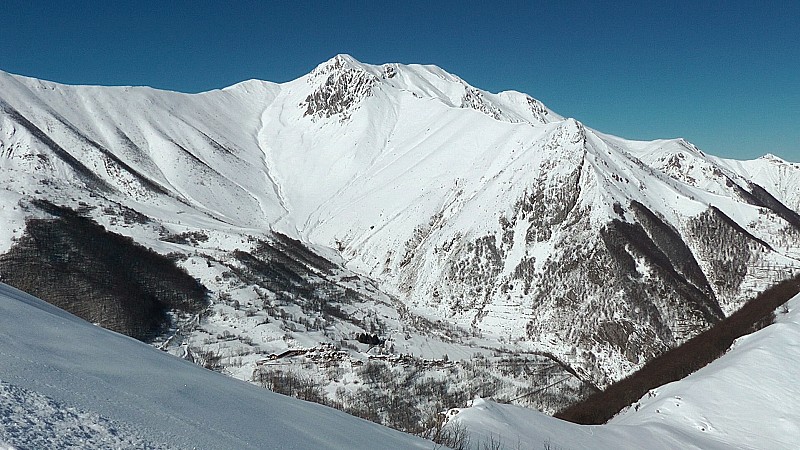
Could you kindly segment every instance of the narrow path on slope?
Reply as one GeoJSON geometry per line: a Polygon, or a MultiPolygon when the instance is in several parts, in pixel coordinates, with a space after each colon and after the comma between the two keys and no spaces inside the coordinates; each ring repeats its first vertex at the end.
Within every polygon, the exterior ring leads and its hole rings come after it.
{"type": "MultiPolygon", "coordinates": [[[[265,177],[267,181],[272,187],[275,194],[283,211],[275,220],[269,223],[270,229],[274,230],[275,226],[285,219],[290,213],[290,205],[275,168],[275,163],[272,158],[271,151],[266,141],[263,137],[271,120],[269,113],[275,104],[279,104],[276,99],[261,113],[260,125],[254,137],[256,144],[261,151],[265,177]]],[[[261,199],[257,199],[264,217],[270,217],[269,213],[265,208],[264,203],[261,199]]],[[[279,119],[283,112],[282,108],[278,115],[279,119]]]]}

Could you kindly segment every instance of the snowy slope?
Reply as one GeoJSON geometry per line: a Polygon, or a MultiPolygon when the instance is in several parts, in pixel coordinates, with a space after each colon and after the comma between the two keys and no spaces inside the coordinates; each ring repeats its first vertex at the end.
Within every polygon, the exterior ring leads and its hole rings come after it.
{"type": "Polygon", "coordinates": [[[722,160],[721,163],[729,166],[734,171],[767,189],[774,197],[781,199],[789,207],[796,211],[800,209],[800,164],[783,160],[775,155],[768,154],[760,158],[749,161],[722,160]]]}
{"type": "Polygon", "coordinates": [[[469,408],[458,410],[451,420],[466,427],[475,443],[489,440],[493,436],[512,449],[519,442],[522,448],[536,448],[549,441],[554,448],[590,448],[594,449],[643,448],[723,449],[727,448],[768,449],[791,449],[800,446],[800,390],[792,374],[797,373],[800,350],[796,344],[800,337],[800,295],[788,302],[788,310],[779,313],[776,323],[738,340],[727,354],[685,379],[654,389],[637,403],[604,426],[581,426],[563,422],[523,408],[479,400],[469,408]]]}
{"type": "Polygon", "coordinates": [[[56,447],[70,443],[64,436],[79,429],[85,442],[72,441],[82,448],[106,448],[112,445],[156,445],[174,448],[280,448],[430,448],[433,444],[312,403],[298,401],[204,369],[129,338],[104,330],[6,285],[0,285],[0,379],[3,383],[0,387],[0,441],[23,448],[34,442],[40,447],[56,447]],[[49,416],[46,407],[33,416],[25,403],[52,408],[49,416]],[[117,436],[130,431],[131,436],[117,436]]]}
{"type": "Polygon", "coordinates": [[[606,135],[555,113],[530,96],[516,92],[488,93],[434,66],[362,63],[340,54],[301,78],[281,84],[251,80],[220,90],[190,95],[144,88],[67,86],[0,72],[0,230],[0,250],[7,251],[24,231],[27,218],[45,216],[33,202],[41,198],[82,211],[109,229],[176,259],[211,291],[214,304],[193,326],[180,329],[166,345],[177,354],[182,342],[195,349],[223,355],[223,370],[249,380],[258,360],[273,352],[331,344],[342,347],[358,333],[376,333],[396,353],[467,361],[477,353],[531,355],[568,369],[573,386],[602,386],[633,371],[651,357],[707,328],[768,286],[800,270],[800,222],[796,223],[799,167],[788,163],[726,161],[708,155],[682,139],[637,142],[606,135]],[[274,285],[267,276],[246,276],[260,243],[280,241],[279,231],[339,266],[334,275],[314,268],[312,286],[274,285]],[[334,304],[333,314],[319,306],[334,304]],[[205,240],[187,239],[200,232],[205,240]]]}

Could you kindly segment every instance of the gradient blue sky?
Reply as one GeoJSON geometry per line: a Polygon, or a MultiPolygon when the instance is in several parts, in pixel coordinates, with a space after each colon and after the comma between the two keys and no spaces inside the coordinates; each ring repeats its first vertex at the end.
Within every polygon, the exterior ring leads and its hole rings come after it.
{"type": "Polygon", "coordinates": [[[710,154],[748,159],[770,152],[792,161],[800,161],[800,1],[614,2],[533,1],[525,2],[420,2],[416,1],[288,2],[250,2],[108,1],[5,1],[0,29],[0,70],[66,83],[116,85],[143,85],[194,93],[252,78],[281,82],[301,76],[337,53],[348,53],[367,63],[398,62],[436,64],[480,88],[495,92],[512,89],[531,94],[562,115],[575,118],[600,131],[636,139],[685,137],[710,154]]]}

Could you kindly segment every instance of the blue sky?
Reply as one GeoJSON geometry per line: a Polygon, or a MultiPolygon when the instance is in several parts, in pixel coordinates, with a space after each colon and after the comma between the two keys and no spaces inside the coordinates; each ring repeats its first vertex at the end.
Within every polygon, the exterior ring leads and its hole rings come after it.
{"type": "Polygon", "coordinates": [[[301,76],[337,53],[348,53],[367,63],[395,62],[436,64],[478,87],[495,92],[512,89],[531,94],[562,115],[575,118],[601,131],[633,139],[685,137],[710,154],[747,159],[769,152],[793,161],[800,161],[800,1],[614,2],[547,1],[511,2],[419,2],[415,1],[287,2],[197,2],[163,1],[60,2],[6,0],[0,32],[0,70],[66,83],[124,85],[144,85],[187,92],[214,89],[252,78],[283,82],[301,76]]]}

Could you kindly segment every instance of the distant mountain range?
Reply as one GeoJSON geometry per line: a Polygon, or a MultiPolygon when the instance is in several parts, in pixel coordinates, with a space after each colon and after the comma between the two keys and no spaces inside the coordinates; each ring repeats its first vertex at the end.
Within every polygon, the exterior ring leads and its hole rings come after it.
{"type": "MultiPolygon", "coordinates": [[[[433,65],[366,65],[340,54],[301,78],[281,84],[253,80],[201,94],[184,94],[139,87],[68,86],[0,72],[0,182],[0,274],[2,280],[114,330],[139,337],[199,363],[276,389],[274,376],[288,364],[294,374],[325,388],[310,397],[364,415],[358,392],[379,384],[365,368],[381,363],[396,375],[414,366],[416,380],[450,377],[454,398],[437,397],[437,407],[477,393],[553,411],[636,370],[648,360],[720,321],[760,291],[800,271],[800,165],[769,155],[749,162],[709,156],[685,140],[631,141],[604,134],[554,112],[533,97],[517,92],[488,93],[433,65]],[[302,351],[279,359],[289,349],[302,351]]],[[[397,426],[401,418],[368,417],[397,426]]]]}

